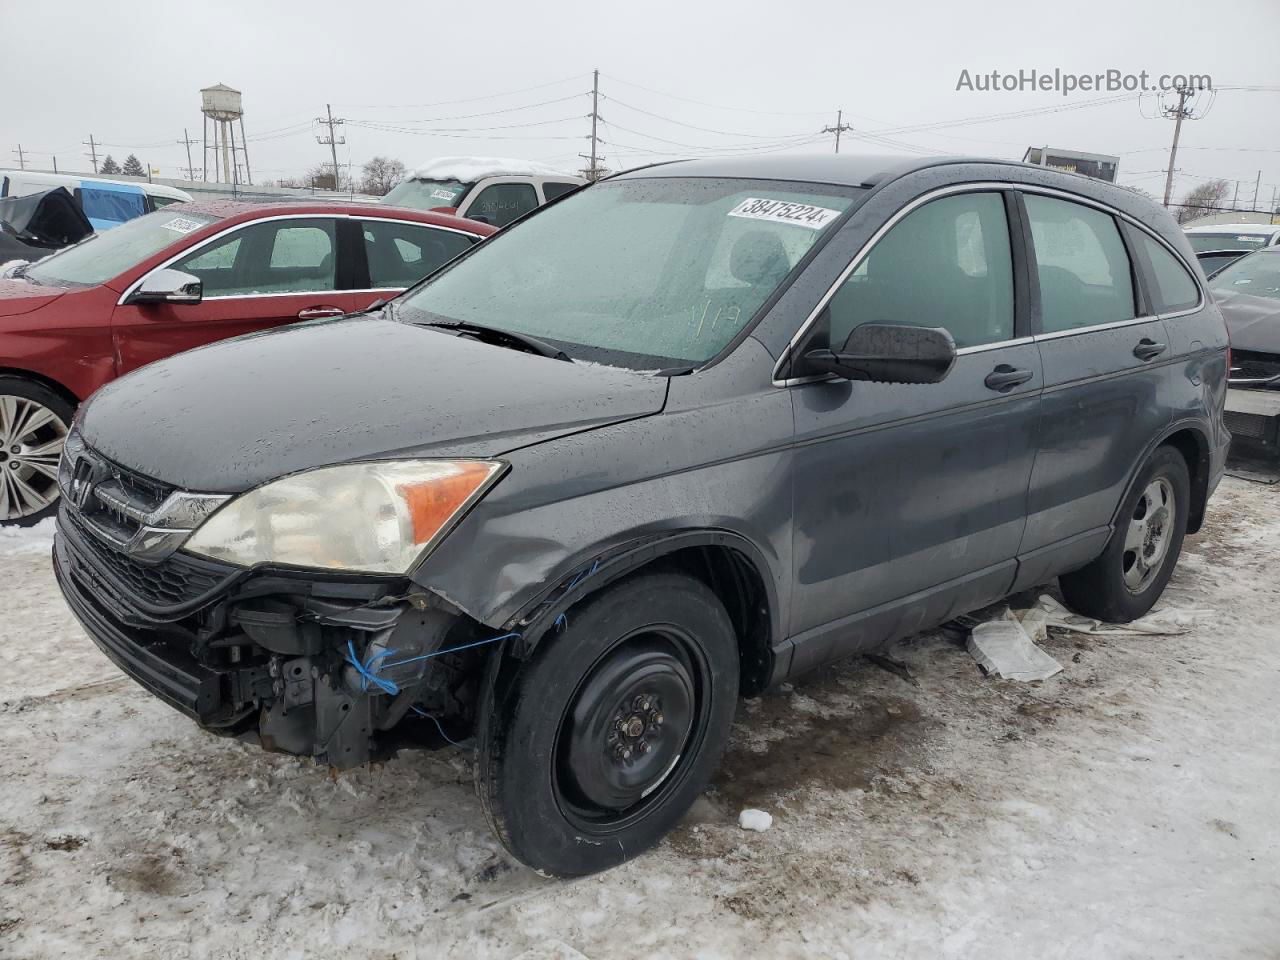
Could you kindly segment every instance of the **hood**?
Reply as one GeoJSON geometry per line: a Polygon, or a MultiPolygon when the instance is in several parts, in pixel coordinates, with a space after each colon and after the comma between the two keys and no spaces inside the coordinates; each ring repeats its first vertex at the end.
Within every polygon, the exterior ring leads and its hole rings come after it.
{"type": "Polygon", "coordinates": [[[82,410],[79,427],[88,445],[127,468],[192,491],[234,494],[292,472],[354,460],[404,456],[496,456],[526,445],[581,430],[658,412],[665,402],[667,379],[609,367],[557,361],[375,316],[307,324],[219,343],[153,363],[102,388],[82,410]]]}
{"type": "Polygon", "coordinates": [[[0,317],[14,316],[30,312],[55,300],[67,293],[69,288],[57,287],[39,284],[20,278],[0,279],[0,317]]]}
{"type": "Polygon", "coordinates": [[[1215,298],[1227,324],[1232,349],[1264,353],[1280,354],[1280,300],[1243,294],[1232,294],[1215,298]]]}

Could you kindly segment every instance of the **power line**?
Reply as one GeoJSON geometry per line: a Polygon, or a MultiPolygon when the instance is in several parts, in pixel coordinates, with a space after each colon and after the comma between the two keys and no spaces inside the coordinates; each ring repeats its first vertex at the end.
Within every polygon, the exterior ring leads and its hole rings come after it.
{"type": "Polygon", "coordinates": [[[788,116],[796,117],[803,116],[819,116],[830,115],[825,111],[795,111],[791,112],[771,111],[719,105],[665,92],[626,80],[610,74],[606,74],[607,78],[616,82],[675,100],[727,111],[765,115],[788,116]]]}
{"type": "Polygon", "coordinates": [[[525,93],[585,78],[586,74],[579,73],[563,79],[509,91],[472,97],[417,104],[340,104],[340,106],[359,109],[419,109],[480,101],[525,93]]]}

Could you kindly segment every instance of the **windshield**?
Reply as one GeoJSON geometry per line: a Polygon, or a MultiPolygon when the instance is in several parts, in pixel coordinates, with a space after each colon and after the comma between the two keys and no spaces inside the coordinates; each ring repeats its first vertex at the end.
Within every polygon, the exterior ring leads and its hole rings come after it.
{"type": "Polygon", "coordinates": [[[1239,259],[1212,278],[1209,284],[1211,292],[1220,296],[1243,294],[1280,300],[1280,254],[1267,252],[1239,259]]]}
{"type": "Polygon", "coordinates": [[[36,263],[26,271],[25,276],[38,283],[57,285],[97,285],[115,277],[190,233],[218,219],[204,214],[157,211],[132,220],[101,234],[95,234],[83,241],[36,263]]]}
{"type": "Polygon", "coordinates": [[[1214,233],[1191,233],[1187,235],[1195,253],[1230,250],[1251,251],[1266,246],[1267,236],[1260,234],[1240,234],[1228,232],[1214,233]]]}
{"type": "Polygon", "coordinates": [[[456,207],[472,184],[453,180],[433,180],[412,179],[403,181],[382,198],[383,203],[416,209],[427,210],[442,207],[456,207]]]}
{"type": "Polygon", "coordinates": [[[547,340],[575,357],[641,369],[708,361],[728,344],[853,201],[860,189],[788,182],[686,178],[608,180],[570,196],[504,231],[397,302],[409,322],[454,321],[482,324],[547,340]]]}

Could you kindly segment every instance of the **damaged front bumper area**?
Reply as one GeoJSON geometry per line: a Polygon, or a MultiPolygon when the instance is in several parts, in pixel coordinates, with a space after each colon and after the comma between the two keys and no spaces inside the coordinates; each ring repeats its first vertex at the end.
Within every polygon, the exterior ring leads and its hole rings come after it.
{"type": "Polygon", "coordinates": [[[406,742],[429,746],[466,737],[472,728],[479,676],[492,632],[401,577],[339,577],[298,571],[246,570],[178,552],[160,561],[143,563],[100,540],[65,503],[59,515],[54,551],[55,574],[68,603],[95,643],[119,668],[159,698],[213,732],[257,741],[266,749],[307,756],[340,769],[387,757],[406,742]]]}

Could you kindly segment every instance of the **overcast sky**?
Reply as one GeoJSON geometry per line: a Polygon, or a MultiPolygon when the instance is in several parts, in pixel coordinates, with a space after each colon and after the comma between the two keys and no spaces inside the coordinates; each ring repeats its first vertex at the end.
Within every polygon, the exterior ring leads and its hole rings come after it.
{"type": "Polygon", "coordinates": [[[613,168],[674,156],[745,150],[830,151],[831,139],[813,139],[841,107],[854,129],[841,151],[966,153],[1020,158],[1026,146],[1042,144],[1121,156],[1121,180],[1160,195],[1173,122],[1155,118],[1155,96],[1088,105],[1109,93],[957,92],[961,71],[1105,71],[1210,74],[1216,87],[1270,86],[1260,91],[1222,89],[1197,105],[1206,117],[1184,125],[1176,194],[1211,176],[1242,180],[1241,201],[1250,200],[1260,169],[1264,205],[1280,184],[1280,1],[988,0],[981,3],[714,0],[643,3],[446,3],[219,0],[215,3],[82,0],[0,0],[5,52],[0,59],[0,87],[8,91],[0,133],[0,163],[15,167],[20,143],[31,167],[89,170],[85,141],[92,133],[119,162],[131,151],[169,177],[184,177],[183,128],[200,138],[199,88],[221,82],[242,90],[254,182],[298,175],[329,156],[312,121],[330,103],[345,123],[338,161],[358,165],[380,153],[409,164],[453,154],[517,156],[575,169],[588,146],[591,69],[601,70],[604,153],[613,168]],[[891,146],[858,136],[1040,108],[1057,112],[890,133],[891,146]]]}

